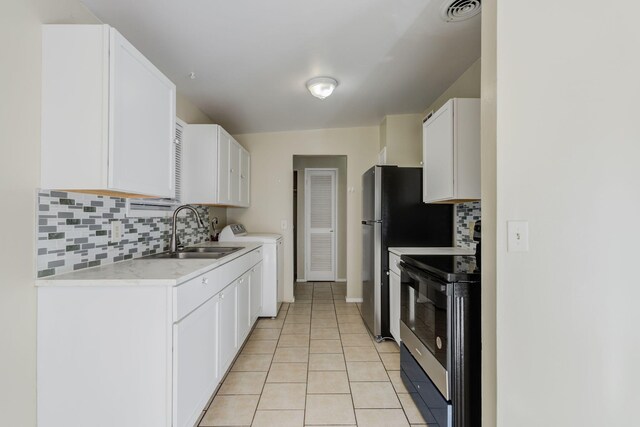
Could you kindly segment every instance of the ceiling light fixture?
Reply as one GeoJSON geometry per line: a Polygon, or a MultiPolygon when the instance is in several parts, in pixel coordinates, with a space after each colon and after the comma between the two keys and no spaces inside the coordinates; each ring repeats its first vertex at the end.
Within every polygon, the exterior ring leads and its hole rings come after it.
{"type": "Polygon", "coordinates": [[[310,93],[315,97],[320,99],[324,99],[331,95],[338,84],[336,80],[330,77],[315,77],[308,81],[306,85],[310,93]]]}

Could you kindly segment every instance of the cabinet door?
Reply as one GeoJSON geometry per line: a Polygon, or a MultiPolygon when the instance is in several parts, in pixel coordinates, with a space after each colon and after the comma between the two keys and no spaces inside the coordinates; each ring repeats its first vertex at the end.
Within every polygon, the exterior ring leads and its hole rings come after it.
{"type": "Polygon", "coordinates": [[[212,297],[203,305],[177,323],[173,327],[173,426],[192,426],[197,420],[218,383],[219,375],[217,368],[217,345],[218,301],[217,297],[212,297]]]}
{"type": "Polygon", "coordinates": [[[241,148],[240,157],[240,205],[243,206],[248,207],[250,203],[249,195],[250,183],[250,157],[249,153],[245,149],[241,148]]]}
{"type": "Polygon", "coordinates": [[[229,197],[232,205],[241,205],[240,196],[240,170],[241,166],[240,159],[240,155],[241,149],[238,143],[231,139],[229,155],[229,197]]]}
{"type": "Polygon", "coordinates": [[[238,279],[237,284],[237,323],[238,345],[240,345],[244,340],[249,331],[251,325],[250,318],[250,273],[248,272],[238,279]]]}
{"type": "Polygon", "coordinates": [[[255,266],[251,269],[250,280],[250,296],[251,302],[250,306],[251,320],[251,324],[253,324],[260,314],[262,310],[262,273],[263,275],[262,261],[255,266]]]}
{"type": "Polygon", "coordinates": [[[111,28],[110,37],[110,67],[109,138],[108,187],[113,190],[159,197],[174,198],[173,155],[173,141],[175,137],[175,85],[170,81],[150,62],[115,30],[111,28]]]}
{"type": "Polygon", "coordinates": [[[428,120],[423,126],[423,202],[429,202],[454,198],[454,126],[453,117],[454,109],[453,102],[449,101],[428,120]]]}
{"type": "Polygon", "coordinates": [[[399,343],[400,341],[400,294],[401,280],[400,276],[393,272],[389,272],[389,304],[390,332],[394,339],[399,343]]]}
{"type": "Polygon", "coordinates": [[[219,128],[218,147],[218,170],[217,174],[218,184],[218,203],[223,204],[231,204],[230,181],[230,170],[231,166],[229,162],[230,151],[232,143],[230,135],[221,128],[219,128]]]}
{"type": "Polygon", "coordinates": [[[237,301],[236,296],[238,283],[234,282],[218,294],[220,312],[218,325],[219,347],[219,371],[221,376],[226,371],[238,348],[237,335],[237,301]]]}

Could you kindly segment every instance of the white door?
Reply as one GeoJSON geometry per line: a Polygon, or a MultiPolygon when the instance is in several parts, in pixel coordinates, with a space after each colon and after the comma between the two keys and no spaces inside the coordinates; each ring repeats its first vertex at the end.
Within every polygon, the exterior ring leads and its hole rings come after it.
{"type": "Polygon", "coordinates": [[[233,282],[218,294],[219,304],[219,320],[218,325],[219,349],[219,371],[221,376],[226,371],[235,354],[238,347],[237,336],[237,301],[236,297],[237,287],[237,283],[233,282]]]}
{"type": "Polygon", "coordinates": [[[109,170],[109,187],[115,190],[159,197],[174,198],[173,170],[173,143],[175,136],[175,85],[170,81],[122,36],[111,28],[111,45],[110,64],[111,82],[110,89],[109,170]]]}
{"type": "Polygon", "coordinates": [[[333,281],[336,277],[336,229],[337,173],[337,169],[309,169],[305,170],[305,277],[307,281],[333,281]]]}
{"type": "Polygon", "coordinates": [[[240,157],[240,205],[248,207],[249,205],[249,198],[250,176],[250,157],[249,153],[245,149],[241,148],[240,157]]]}
{"type": "Polygon", "coordinates": [[[257,319],[260,314],[262,310],[262,289],[263,283],[262,276],[263,272],[262,268],[263,264],[262,261],[255,266],[251,269],[250,278],[250,295],[251,303],[250,307],[251,319],[251,324],[257,319]]]}
{"type": "Polygon", "coordinates": [[[230,167],[229,172],[229,196],[232,205],[240,205],[240,169],[241,165],[240,158],[240,152],[241,150],[239,144],[232,139],[229,146],[230,147],[229,154],[229,163],[230,167]]]}
{"type": "Polygon", "coordinates": [[[250,272],[246,273],[237,280],[237,331],[238,337],[237,339],[238,345],[241,345],[249,331],[251,326],[250,319],[250,303],[251,305],[249,284],[250,276],[250,272]]]}
{"type": "Polygon", "coordinates": [[[389,304],[390,332],[393,338],[399,343],[400,341],[400,301],[401,283],[401,279],[399,275],[392,271],[389,271],[389,304]]]}
{"type": "Polygon", "coordinates": [[[423,126],[423,202],[439,200],[454,198],[454,130],[453,103],[449,102],[434,114],[423,126]]]}
{"type": "Polygon", "coordinates": [[[229,189],[230,185],[230,167],[229,159],[230,147],[232,143],[230,135],[219,126],[218,141],[218,172],[217,176],[218,182],[218,203],[223,204],[230,204],[231,200],[231,197],[229,189]]]}
{"type": "Polygon", "coordinates": [[[193,426],[197,420],[218,383],[217,356],[218,299],[214,297],[173,326],[173,372],[174,376],[173,385],[173,407],[174,426],[193,426]]]}

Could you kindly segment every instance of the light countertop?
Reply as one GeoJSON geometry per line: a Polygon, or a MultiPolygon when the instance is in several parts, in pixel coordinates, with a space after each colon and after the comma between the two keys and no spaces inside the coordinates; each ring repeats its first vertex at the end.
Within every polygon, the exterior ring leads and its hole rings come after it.
{"type": "Polygon", "coordinates": [[[139,258],[86,269],[50,277],[38,279],[35,284],[40,287],[49,286],[174,286],[189,280],[210,270],[235,259],[261,246],[261,243],[243,242],[239,243],[231,242],[205,242],[194,246],[244,247],[242,249],[219,259],[151,259],[139,258]]]}
{"type": "Polygon", "coordinates": [[[391,247],[388,251],[399,256],[406,255],[474,255],[476,250],[472,249],[455,247],[391,247]]]}

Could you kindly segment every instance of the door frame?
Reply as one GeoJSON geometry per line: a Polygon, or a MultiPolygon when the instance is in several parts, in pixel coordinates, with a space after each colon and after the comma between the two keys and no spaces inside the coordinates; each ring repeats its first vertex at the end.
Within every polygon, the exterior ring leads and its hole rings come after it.
{"type": "Polygon", "coordinates": [[[305,281],[315,281],[309,278],[310,243],[309,235],[310,197],[309,184],[307,172],[312,171],[326,171],[333,172],[334,176],[333,193],[333,228],[332,251],[333,278],[329,281],[336,281],[338,268],[337,263],[337,252],[338,218],[338,203],[339,199],[338,194],[339,185],[338,181],[339,177],[339,168],[304,168],[304,186],[305,190],[304,211],[304,242],[305,248],[304,261],[305,281]]]}

